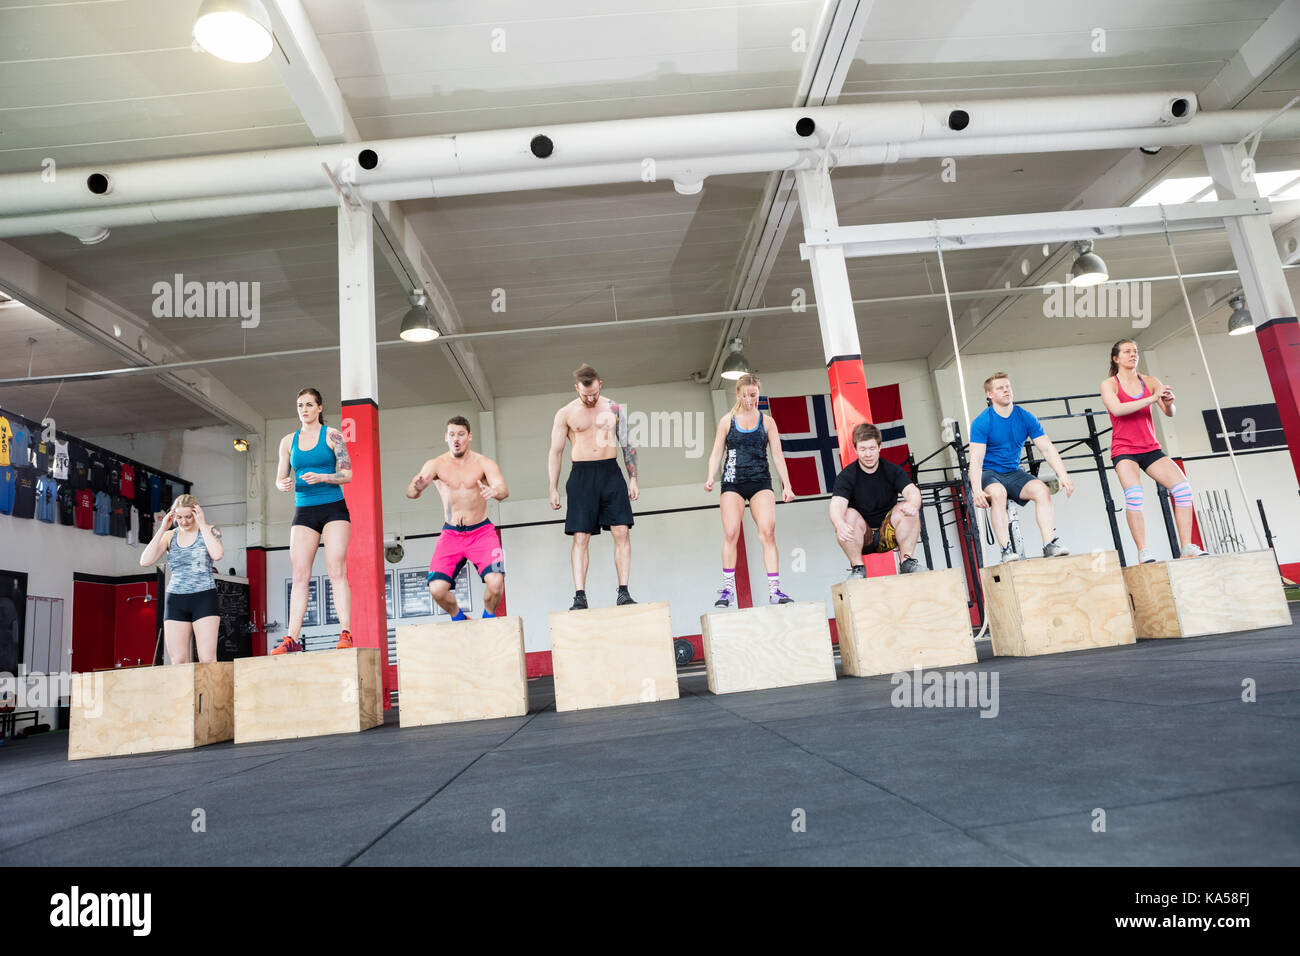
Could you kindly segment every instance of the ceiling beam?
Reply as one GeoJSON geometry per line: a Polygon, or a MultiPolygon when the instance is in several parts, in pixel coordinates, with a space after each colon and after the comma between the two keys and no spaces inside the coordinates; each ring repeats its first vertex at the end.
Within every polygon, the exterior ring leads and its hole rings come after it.
{"type": "MultiPolygon", "coordinates": [[[[129,366],[146,368],[176,358],[187,359],[186,354],[158,332],[157,328],[108,299],[73,282],[61,273],[6,243],[0,242],[0,290],[62,327],[107,350],[129,366]]],[[[264,416],[210,374],[200,369],[192,369],[184,378],[176,372],[156,372],[158,381],[191,403],[246,434],[261,434],[265,426],[264,416]]]]}
{"type": "MultiPolygon", "coordinates": [[[[792,107],[832,105],[836,103],[861,40],[866,20],[875,0],[825,0],[796,92],[792,107]]],[[[780,254],[787,231],[798,209],[794,171],[769,173],[762,198],[751,221],[733,277],[727,308],[732,311],[759,307],[771,271],[780,254]]],[[[728,342],[747,331],[748,321],[743,315],[723,324],[707,372],[712,387],[719,387],[721,366],[729,352],[728,342]]]]}
{"type": "MultiPolygon", "coordinates": [[[[272,57],[283,83],[318,143],[360,142],[360,137],[314,29],[300,0],[267,0],[266,6],[279,47],[272,57]]],[[[397,203],[377,202],[372,205],[378,248],[408,292],[424,290],[440,331],[453,333],[464,331],[464,325],[448,289],[397,203]]],[[[453,370],[478,410],[490,410],[494,404],[493,392],[471,346],[465,343],[445,342],[441,345],[453,370]]]]}

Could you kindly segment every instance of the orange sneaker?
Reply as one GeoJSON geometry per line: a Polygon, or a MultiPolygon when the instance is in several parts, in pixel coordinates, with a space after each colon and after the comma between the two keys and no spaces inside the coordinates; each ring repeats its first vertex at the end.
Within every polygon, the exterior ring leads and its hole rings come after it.
{"type": "Polygon", "coordinates": [[[354,647],[351,632],[345,629],[341,633],[335,649],[346,649],[354,647]]]}
{"type": "Polygon", "coordinates": [[[294,640],[291,636],[287,636],[269,653],[272,655],[280,655],[288,653],[304,651],[301,643],[294,640]]]}

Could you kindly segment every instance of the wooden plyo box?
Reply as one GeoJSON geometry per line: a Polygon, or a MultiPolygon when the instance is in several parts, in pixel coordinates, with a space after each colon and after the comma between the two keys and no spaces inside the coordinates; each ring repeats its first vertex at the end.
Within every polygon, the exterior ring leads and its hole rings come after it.
{"type": "Polygon", "coordinates": [[[234,665],[232,661],[129,668],[76,674],[72,677],[68,759],[76,759],[192,748],[231,739],[233,732],[234,665]]]}
{"type": "Polygon", "coordinates": [[[1124,569],[1124,579],[1131,604],[1137,636],[1144,638],[1178,638],[1290,625],[1291,619],[1273,552],[1267,549],[1135,565],[1124,569]]]}
{"type": "Polygon", "coordinates": [[[701,631],[705,654],[708,688],[714,695],[835,680],[836,674],[825,607],[822,602],[802,602],[782,605],[767,605],[735,610],[706,613],[701,616],[701,631]]]}
{"type": "Polygon", "coordinates": [[[396,631],[399,691],[399,723],[403,727],[526,715],[529,708],[522,621],[517,615],[482,619],[401,626],[396,631]]]}
{"type": "Polygon", "coordinates": [[[831,587],[843,674],[861,677],[910,671],[916,667],[943,667],[977,662],[964,578],[958,569],[942,569],[909,574],[849,580],[831,587]]]}
{"type": "Polygon", "coordinates": [[[549,614],[556,707],[559,712],[679,698],[668,603],[656,602],[549,614]]]}
{"type": "Polygon", "coordinates": [[[998,656],[1029,656],[1135,643],[1136,637],[1118,556],[1113,550],[1085,554],[1023,560],[982,568],[981,575],[994,654],[998,656]]]}
{"type": "Polygon", "coordinates": [[[379,648],[356,647],[273,656],[241,658],[235,661],[234,742],[238,743],[358,732],[383,723],[379,648]]]}

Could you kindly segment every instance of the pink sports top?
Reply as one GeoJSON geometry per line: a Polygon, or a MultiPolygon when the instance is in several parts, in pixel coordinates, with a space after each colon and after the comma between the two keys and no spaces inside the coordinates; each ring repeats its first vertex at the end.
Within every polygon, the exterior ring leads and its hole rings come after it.
{"type": "MultiPolygon", "coordinates": [[[[1112,436],[1110,455],[1113,461],[1116,456],[1127,454],[1142,454],[1161,449],[1155,434],[1153,418],[1153,406],[1149,406],[1141,411],[1122,416],[1111,414],[1112,436]]],[[[1122,402],[1139,400],[1149,395],[1144,378],[1139,377],[1142,384],[1141,395],[1131,397],[1124,390],[1116,375],[1117,398],[1122,402]]]]}

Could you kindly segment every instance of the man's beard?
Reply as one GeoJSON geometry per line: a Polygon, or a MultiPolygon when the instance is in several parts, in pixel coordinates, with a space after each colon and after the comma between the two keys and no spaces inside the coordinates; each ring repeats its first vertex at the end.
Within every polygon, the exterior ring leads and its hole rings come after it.
{"type": "Polygon", "coordinates": [[[463,458],[466,454],[469,448],[465,448],[458,452],[453,449],[451,452],[454,458],[458,459],[463,458]]]}
{"type": "Polygon", "coordinates": [[[598,394],[589,400],[585,397],[580,396],[582,402],[585,407],[590,408],[595,407],[599,400],[599,394],[598,394]]]}

